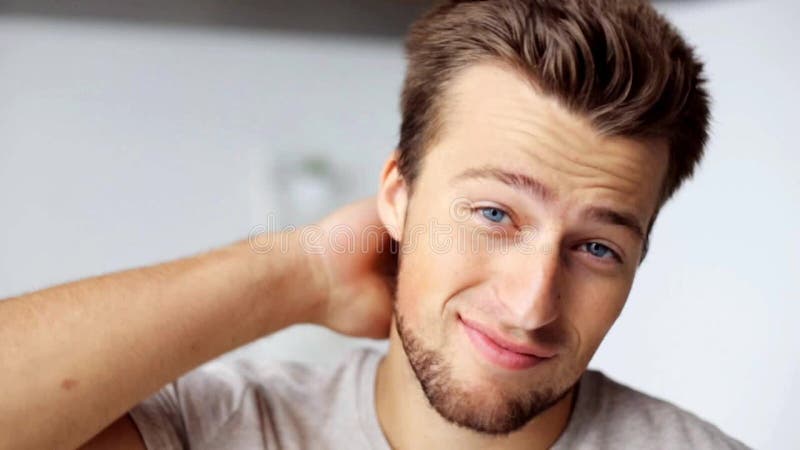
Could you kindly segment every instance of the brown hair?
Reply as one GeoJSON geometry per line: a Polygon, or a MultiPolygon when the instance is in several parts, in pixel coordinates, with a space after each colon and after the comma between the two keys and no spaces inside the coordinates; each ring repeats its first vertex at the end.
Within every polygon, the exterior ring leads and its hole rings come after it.
{"type": "Polygon", "coordinates": [[[529,77],[544,94],[555,97],[569,110],[585,116],[604,134],[641,138],[665,138],[670,150],[669,164],[659,205],[666,201],[693,172],[702,155],[708,135],[709,101],[702,72],[702,64],[676,30],[645,0],[449,0],[439,4],[412,25],[406,41],[408,67],[401,98],[402,120],[399,148],[399,169],[411,188],[426,150],[436,139],[442,121],[438,116],[439,105],[447,84],[461,70],[472,63],[494,59],[510,65],[529,77]]]}

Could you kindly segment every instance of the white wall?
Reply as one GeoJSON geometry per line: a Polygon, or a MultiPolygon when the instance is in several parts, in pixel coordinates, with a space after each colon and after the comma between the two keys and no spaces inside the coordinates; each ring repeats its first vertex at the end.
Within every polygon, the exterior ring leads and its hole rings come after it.
{"type": "MultiPolygon", "coordinates": [[[[275,210],[297,217],[306,211],[274,183],[276,167],[315,154],[328,155],[333,173],[350,182],[332,196],[337,203],[373,192],[380,165],[397,140],[397,98],[404,68],[400,42],[182,28],[152,27],[0,16],[0,297],[76,278],[189,254],[237,239],[275,210]]],[[[794,27],[800,17],[800,6],[792,2],[706,2],[662,7],[705,56],[715,102],[713,136],[705,163],[697,176],[662,213],[653,238],[651,252],[643,266],[624,313],[591,364],[615,378],[690,409],[757,448],[789,448],[800,443],[799,414],[790,404],[800,401],[800,331],[790,322],[800,314],[798,212],[800,159],[789,136],[800,100],[797,82],[800,48],[794,27]]],[[[236,353],[260,358],[335,359],[350,341],[307,327],[286,331],[236,353]]]]}

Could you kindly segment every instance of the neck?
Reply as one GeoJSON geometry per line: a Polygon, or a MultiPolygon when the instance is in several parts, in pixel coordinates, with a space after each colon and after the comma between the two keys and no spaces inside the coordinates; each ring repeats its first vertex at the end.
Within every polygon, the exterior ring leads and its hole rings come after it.
{"type": "Polygon", "coordinates": [[[560,401],[534,418],[522,428],[510,434],[496,436],[483,434],[457,426],[445,420],[430,405],[409,363],[394,325],[391,329],[389,351],[378,367],[376,385],[376,409],[382,430],[393,449],[398,450],[422,448],[497,449],[548,449],[554,444],[568,424],[574,396],[574,388],[560,401]]]}

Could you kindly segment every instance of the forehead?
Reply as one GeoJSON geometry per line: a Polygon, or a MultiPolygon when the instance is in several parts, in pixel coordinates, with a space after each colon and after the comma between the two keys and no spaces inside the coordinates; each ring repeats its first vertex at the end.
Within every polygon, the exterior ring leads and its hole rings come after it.
{"type": "Polygon", "coordinates": [[[665,142],[604,135],[585,118],[566,109],[556,99],[539,93],[533,85],[516,72],[500,64],[483,63],[470,66],[457,75],[448,86],[440,110],[442,126],[437,140],[426,157],[422,178],[428,173],[441,181],[478,166],[491,166],[532,176],[550,187],[563,202],[584,202],[600,201],[622,203],[637,210],[645,223],[655,210],[668,161],[668,150],[665,142]]]}

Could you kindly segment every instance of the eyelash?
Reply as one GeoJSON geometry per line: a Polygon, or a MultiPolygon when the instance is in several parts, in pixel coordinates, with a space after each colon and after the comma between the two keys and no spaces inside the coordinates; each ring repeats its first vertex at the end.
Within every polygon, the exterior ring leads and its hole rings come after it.
{"type": "MultiPolygon", "coordinates": [[[[622,263],[622,259],[618,252],[617,252],[609,246],[600,242],[594,241],[581,243],[577,248],[585,248],[584,252],[588,254],[593,258],[597,260],[605,260],[609,258],[592,255],[586,246],[593,244],[603,247],[615,262],[622,263]]],[[[513,223],[513,219],[511,214],[503,208],[495,206],[482,206],[473,208],[473,212],[480,213],[490,210],[499,211],[513,223]]],[[[494,225],[499,225],[502,223],[493,221],[487,218],[482,214],[481,215],[482,219],[494,225]]]]}
{"type": "MultiPolygon", "coordinates": [[[[584,248],[589,245],[594,244],[601,246],[606,249],[611,258],[617,262],[621,263],[622,260],[619,254],[609,246],[599,242],[595,241],[589,241],[591,242],[586,242],[579,245],[578,248],[584,248]]],[[[603,260],[608,259],[603,257],[593,255],[586,249],[584,251],[594,258],[599,260],[603,260]]]]}
{"type": "MultiPolygon", "coordinates": [[[[504,216],[513,222],[513,219],[511,214],[503,208],[494,206],[480,206],[482,207],[477,207],[473,209],[473,213],[474,212],[482,213],[489,210],[493,210],[501,212],[504,216]]],[[[493,221],[492,221],[481,214],[484,220],[491,222],[494,225],[498,225],[502,223],[493,221]]]]}

